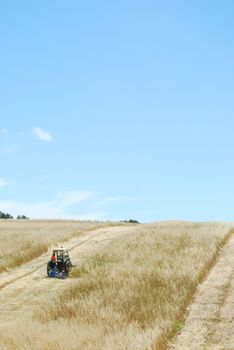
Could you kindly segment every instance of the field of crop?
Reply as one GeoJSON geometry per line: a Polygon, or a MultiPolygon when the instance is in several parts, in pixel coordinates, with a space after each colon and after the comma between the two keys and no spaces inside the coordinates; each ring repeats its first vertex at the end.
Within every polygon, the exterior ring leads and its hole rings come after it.
{"type": "Polygon", "coordinates": [[[134,226],[131,234],[117,238],[109,245],[85,251],[85,245],[82,252],[84,258],[73,272],[71,280],[64,281],[62,291],[57,290],[52,294],[52,285],[57,286],[61,281],[43,281],[45,296],[49,289],[52,297],[41,299],[40,304],[34,305],[31,301],[30,312],[26,310],[17,313],[18,317],[0,324],[0,338],[3,344],[3,349],[27,350],[32,348],[36,350],[56,348],[60,350],[65,348],[71,350],[132,350],[165,349],[168,339],[182,327],[183,319],[187,306],[193,295],[197,285],[206,275],[216,258],[220,248],[232,231],[231,225],[222,223],[191,223],[169,222],[134,226]]]}
{"type": "MultiPolygon", "coordinates": [[[[50,220],[46,221],[38,220],[0,220],[0,239],[1,243],[0,256],[0,272],[6,271],[38,257],[42,254],[46,252],[51,245],[56,245],[62,242],[66,241],[74,236],[82,235],[86,232],[102,227],[110,226],[110,223],[105,222],[85,221],[71,221],[55,220],[57,221],[50,220]]],[[[117,223],[113,223],[114,226],[117,223]]]]}

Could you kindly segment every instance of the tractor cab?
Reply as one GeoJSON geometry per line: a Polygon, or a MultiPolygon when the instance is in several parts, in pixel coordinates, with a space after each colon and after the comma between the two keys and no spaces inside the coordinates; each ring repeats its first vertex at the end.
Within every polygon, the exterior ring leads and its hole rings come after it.
{"type": "Polygon", "coordinates": [[[62,247],[60,248],[54,248],[52,252],[52,255],[54,255],[56,259],[56,261],[63,261],[65,259],[69,259],[69,256],[68,249],[66,249],[62,247]]]}

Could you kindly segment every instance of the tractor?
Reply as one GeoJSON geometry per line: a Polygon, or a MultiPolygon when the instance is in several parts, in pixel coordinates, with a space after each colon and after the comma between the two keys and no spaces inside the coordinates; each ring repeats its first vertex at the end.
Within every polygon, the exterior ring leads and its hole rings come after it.
{"type": "Polygon", "coordinates": [[[50,261],[48,261],[47,266],[47,273],[48,277],[54,277],[64,279],[69,276],[70,271],[74,265],[72,265],[69,255],[68,250],[62,247],[60,248],[54,248],[52,251],[52,255],[50,261]]]}

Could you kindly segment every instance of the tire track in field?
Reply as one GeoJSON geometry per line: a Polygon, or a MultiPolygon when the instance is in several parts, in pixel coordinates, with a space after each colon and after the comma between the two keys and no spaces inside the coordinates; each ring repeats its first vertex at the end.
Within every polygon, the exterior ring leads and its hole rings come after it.
{"type": "MultiPolygon", "coordinates": [[[[29,263],[22,265],[7,273],[0,274],[0,326],[12,321],[23,316],[24,319],[31,315],[35,309],[49,299],[54,297],[69,285],[75,282],[69,278],[64,280],[48,278],[46,274],[46,266],[50,256],[50,252],[29,263]]],[[[96,252],[104,245],[108,244],[112,241],[130,234],[138,228],[135,226],[117,226],[107,228],[99,229],[87,233],[81,237],[73,238],[65,243],[65,247],[69,249],[72,262],[79,263],[85,258],[88,253],[96,252]]]]}
{"type": "MultiPolygon", "coordinates": [[[[32,274],[40,268],[44,267],[45,266],[45,262],[44,261],[46,256],[47,261],[48,259],[49,261],[50,252],[47,252],[41,256],[37,259],[36,260],[40,259],[41,261],[43,258],[43,263],[38,263],[36,267],[32,270],[27,272],[26,273],[21,271],[31,267],[30,266],[36,261],[31,261],[18,267],[7,273],[7,272],[1,274],[0,277],[0,290],[4,288],[8,285],[13,283],[27,276],[32,274]],[[15,277],[16,274],[20,274],[19,276],[15,277]],[[6,281],[7,278],[10,279],[6,281]]],[[[88,241],[100,235],[99,231],[98,233],[90,235],[89,237],[74,245],[69,248],[69,252],[84,244],[88,241]]],[[[100,230],[104,230],[102,229],[97,229],[100,230]]]]}
{"type": "Polygon", "coordinates": [[[188,315],[186,319],[185,324],[181,332],[174,341],[168,346],[168,350],[234,350],[234,236],[232,236],[224,247],[216,265],[213,267],[206,280],[198,287],[193,304],[190,306],[188,315]]]}

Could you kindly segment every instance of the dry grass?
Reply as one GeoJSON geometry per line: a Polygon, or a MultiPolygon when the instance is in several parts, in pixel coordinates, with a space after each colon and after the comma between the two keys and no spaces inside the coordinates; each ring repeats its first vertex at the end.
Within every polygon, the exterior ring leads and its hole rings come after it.
{"type": "Polygon", "coordinates": [[[0,240],[1,244],[0,257],[0,273],[6,271],[36,258],[47,251],[49,247],[65,241],[75,236],[81,235],[86,232],[102,227],[110,226],[111,224],[108,222],[82,221],[71,221],[55,220],[57,221],[50,220],[46,221],[34,220],[0,220],[0,240]]]}
{"type": "Polygon", "coordinates": [[[229,224],[207,223],[161,223],[137,227],[135,233],[128,239],[120,239],[109,247],[104,249],[97,254],[89,256],[73,273],[74,282],[72,286],[67,287],[66,292],[50,302],[40,306],[34,313],[34,317],[30,322],[25,320],[19,323],[16,330],[13,326],[10,330],[0,330],[0,336],[6,349],[26,349],[44,350],[53,348],[75,350],[132,350],[163,349],[169,336],[180,326],[185,309],[193,294],[197,285],[206,274],[230,228],[229,224]]]}

